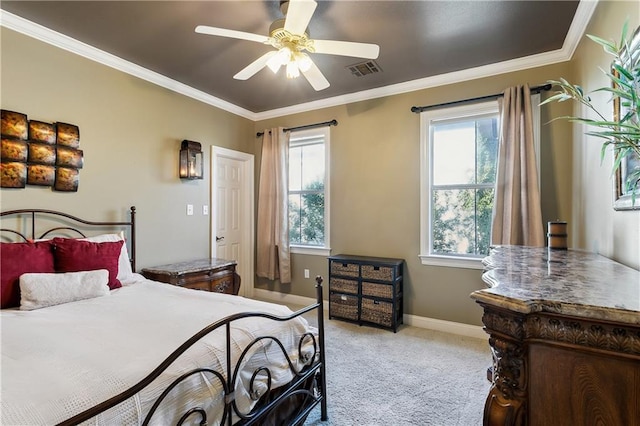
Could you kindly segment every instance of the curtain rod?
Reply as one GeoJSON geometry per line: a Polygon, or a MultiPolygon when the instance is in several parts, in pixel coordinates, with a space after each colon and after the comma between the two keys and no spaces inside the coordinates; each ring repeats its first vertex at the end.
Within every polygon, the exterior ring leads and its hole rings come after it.
{"type": "MultiPolygon", "coordinates": [[[[290,131],[312,128],[327,126],[331,126],[332,125],[337,127],[338,123],[336,119],[333,119],[333,120],[325,122],[299,126],[290,128],[286,128],[282,130],[286,132],[290,131]]],[[[263,132],[258,132],[257,134],[256,132],[256,137],[260,137],[265,133],[263,132]]]]}
{"type": "MultiPolygon", "coordinates": [[[[489,95],[468,99],[449,102],[434,105],[426,106],[419,106],[421,107],[414,106],[411,108],[411,112],[418,113],[431,109],[465,103],[470,103],[479,101],[498,98],[503,96],[503,93],[497,94],[489,95]]],[[[539,93],[543,91],[547,91],[552,88],[552,84],[545,84],[543,85],[537,86],[530,89],[530,93],[539,93]]]]}

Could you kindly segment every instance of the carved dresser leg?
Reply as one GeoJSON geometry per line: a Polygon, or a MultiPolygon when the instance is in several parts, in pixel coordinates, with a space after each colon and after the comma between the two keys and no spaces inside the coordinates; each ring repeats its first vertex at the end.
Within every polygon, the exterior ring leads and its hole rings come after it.
{"type": "Polygon", "coordinates": [[[493,358],[493,378],[492,385],[485,403],[484,416],[484,426],[523,426],[527,424],[527,368],[525,348],[522,339],[524,335],[522,318],[512,316],[498,315],[494,313],[485,311],[483,318],[486,330],[490,335],[489,343],[491,347],[493,358]]]}

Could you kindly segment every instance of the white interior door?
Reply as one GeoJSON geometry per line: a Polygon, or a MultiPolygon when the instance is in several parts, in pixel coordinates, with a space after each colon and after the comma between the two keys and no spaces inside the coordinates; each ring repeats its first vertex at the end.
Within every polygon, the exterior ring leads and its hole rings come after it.
{"type": "Polygon", "coordinates": [[[212,200],[214,200],[212,208],[211,227],[212,257],[237,261],[236,269],[241,278],[240,295],[251,297],[253,292],[253,254],[254,250],[253,235],[253,155],[248,154],[217,147],[212,147],[212,200]]]}

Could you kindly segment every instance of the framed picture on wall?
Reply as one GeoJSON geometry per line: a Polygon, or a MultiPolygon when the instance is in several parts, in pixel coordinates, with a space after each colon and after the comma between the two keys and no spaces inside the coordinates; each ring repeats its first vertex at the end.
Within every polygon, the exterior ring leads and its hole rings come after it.
{"type": "MultiPolygon", "coordinates": [[[[637,180],[640,179],[640,157],[636,152],[632,152],[623,158],[616,172],[614,182],[614,204],[613,206],[615,210],[640,210],[640,184],[634,185],[637,180]]],[[[628,104],[629,100],[621,100],[620,97],[616,97],[613,102],[613,118],[615,122],[631,120],[632,117],[628,117],[630,110],[628,104]]],[[[640,61],[638,57],[638,49],[633,47],[640,45],[640,27],[635,33],[630,46],[630,51],[635,52],[635,56],[631,57],[627,56],[629,61],[637,65],[640,61]]],[[[625,81],[626,77],[621,75],[614,70],[613,74],[622,81],[625,81]]]]}

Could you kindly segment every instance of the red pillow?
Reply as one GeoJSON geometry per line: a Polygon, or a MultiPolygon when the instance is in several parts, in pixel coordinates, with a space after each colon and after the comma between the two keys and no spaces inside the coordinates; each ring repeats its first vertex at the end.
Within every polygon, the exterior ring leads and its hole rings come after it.
{"type": "Polygon", "coordinates": [[[109,271],[109,289],[115,289],[122,286],[120,282],[117,278],[118,270],[118,261],[124,241],[96,243],[67,238],[56,238],[52,239],[54,247],[55,267],[57,272],[75,272],[105,269],[109,271]]]}
{"type": "Polygon", "coordinates": [[[25,273],[55,273],[54,258],[50,241],[30,243],[0,243],[0,305],[2,309],[12,307],[20,306],[20,298],[19,277],[25,273]]]}

